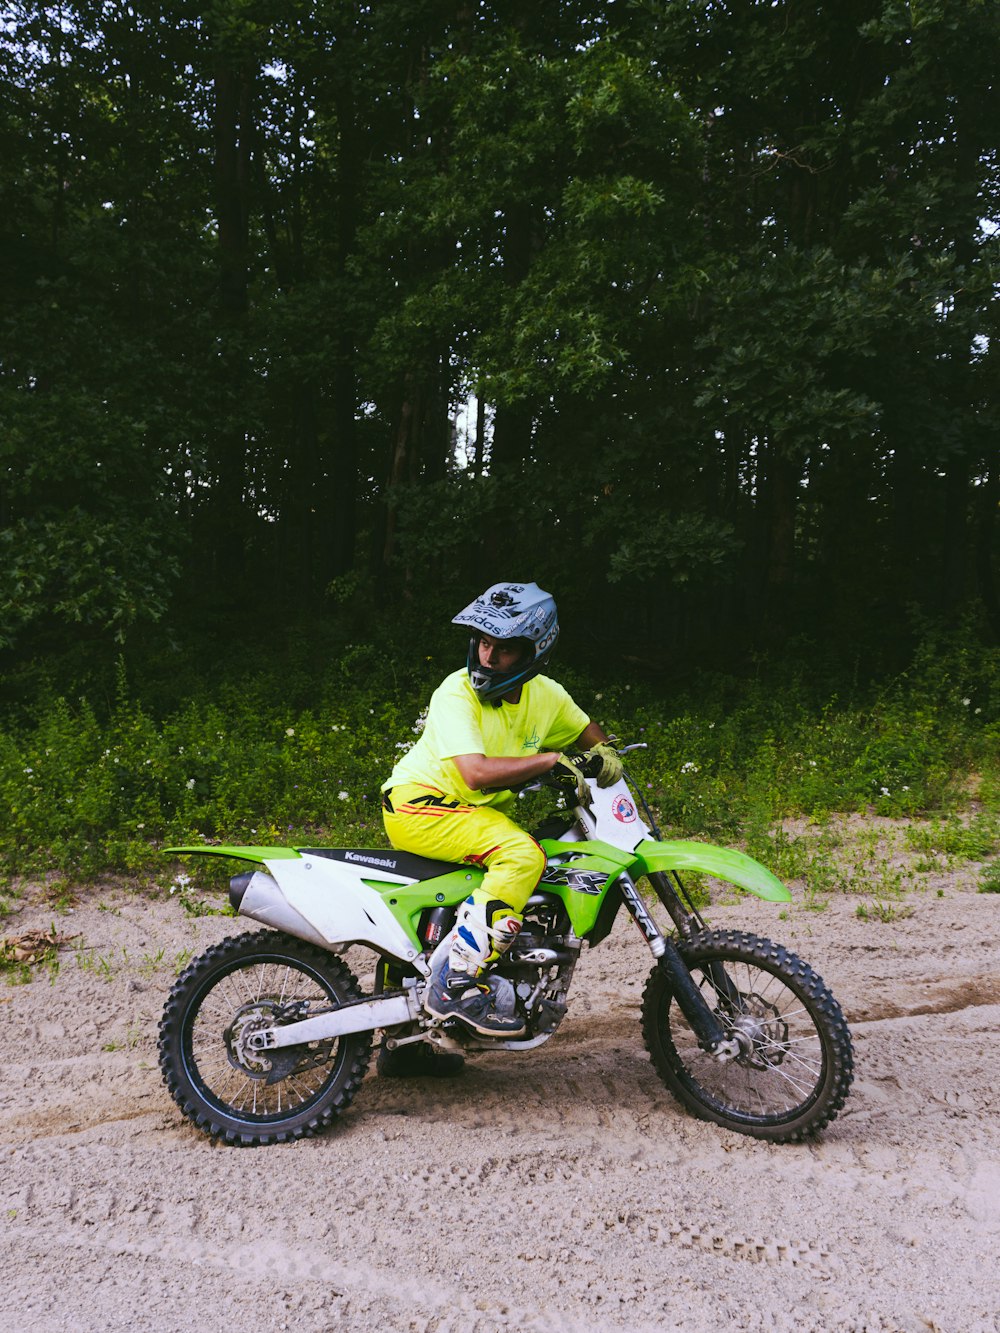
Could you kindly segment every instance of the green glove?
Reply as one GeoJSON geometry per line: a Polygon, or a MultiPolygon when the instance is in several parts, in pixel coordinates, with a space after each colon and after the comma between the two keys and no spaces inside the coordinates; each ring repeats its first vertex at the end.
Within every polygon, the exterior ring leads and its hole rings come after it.
{"type": "Polygon", "coordinates": [[[552,770],[552,775],[558,785],[573,789],[577,801],[585,805],[589,805],[591,801],[590,790],[588,786],[582,769],[565,755],[560,754],[558,759],[552,770]]]}
{"type": "Polygon", "coordinates": [[[599,787],[603,788],[613,785],[622,777],[623,767],[621,760],[613,747],[606,743],[599,743],[584,753],[583,760],[591,774],[595,776],[599,787]]]}

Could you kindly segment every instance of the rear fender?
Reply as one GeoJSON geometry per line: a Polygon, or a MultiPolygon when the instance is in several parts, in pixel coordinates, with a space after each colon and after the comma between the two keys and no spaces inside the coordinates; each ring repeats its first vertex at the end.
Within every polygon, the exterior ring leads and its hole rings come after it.
{"type": "Polygon", "coordinates": [[[420,966],[421,944],[396,898],[408,887],[407,877],[381,872],[377,881],[368,866],[335,862],[282,847],[200,846],[166,849],[170,853],[226,856],[264,866],[237,890],[231,891],[231,899],[240,914],[332,950],[361,943],[383,954],[420,966]]]}
{"type": "Polygon", "coordinates": [[[738,850],[718,847],[693,841],[675,841],[659,842],[641,842],[634,852],[638,875],[661,871],[687,871],[708,875],[728,882],[769,902],[789,902],[792,896],[786,886],[761,864],[738,850]]]}
{"type": "Polygon", "coordinates": [[[277,846],[196,845],[195,846],[169,847],[162,850],[165,855],[198,855],[227,857],[262,864],[275,860],[289,860],[300,859],[300,853],[294,849],[277,846]]]}

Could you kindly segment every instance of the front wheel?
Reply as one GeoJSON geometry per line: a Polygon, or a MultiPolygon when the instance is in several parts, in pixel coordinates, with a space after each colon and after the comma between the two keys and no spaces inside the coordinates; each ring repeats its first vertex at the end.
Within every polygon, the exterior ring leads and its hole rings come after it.
{"type": "Polygon", "coordinates": [[[370,1058],[371,1034],[361,1033],[303,1045],[256,1052],[247,1041],[258,1030],[302,1019],[362,998],[356,979],[340,959],[300,940],[271,931],[252,932],[222,941],[189,965],[176,982],[168,998],[159,1030],[160,1065],[168,1089],[186,1116],[203,1132],[238,1146],[255,1146],[301,1138],[321,1131],[350,1104],[365,1075],[370,1058]]]}
{"type": "Polygon", "coordinates": [[[814,1134],[835,1118],[843,1105],[854,1073],[850,1033],[839,1006],[820,978],[808,965],[780,946],[749,934],[705,931],[677,944],[698,988],[741,1053],[725,1064],[703,1051],[680,1010],[665,972],[658,966],[653,969],[644,992],[642,1010],[643,1037],[653,1063],[664,1084],[693,1114],[739,1132],[775,1142],[797,1141],[814,1134]]]}

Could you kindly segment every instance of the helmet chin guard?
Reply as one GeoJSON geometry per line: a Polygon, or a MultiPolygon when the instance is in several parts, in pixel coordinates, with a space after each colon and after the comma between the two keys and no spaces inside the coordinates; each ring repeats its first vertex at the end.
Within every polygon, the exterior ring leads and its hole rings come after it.
{"type": "Polygon", "coordinates": [[[539,673],[549,660],[558,638],[559,630],[556,604],[552,596],[533,583],[499,583],[489,588],[455,617],[452,623],[469,626],[472,631],[469,644],[467,667],[470,683],[481,700],[499,702],[501,696],[518,687],[539,673]],[[500,641],[525,640],[528,647],[528,656],[507,673],[484,667],[479,663],[478,644],[482,633],[500,641]]]}

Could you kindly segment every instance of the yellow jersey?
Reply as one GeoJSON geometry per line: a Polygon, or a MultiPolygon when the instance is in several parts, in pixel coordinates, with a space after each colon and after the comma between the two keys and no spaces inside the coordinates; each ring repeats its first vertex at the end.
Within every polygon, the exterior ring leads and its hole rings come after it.
{"type": "Polygon", "coordinates": [[[543,751],[562,750],[578,739],[591,720],[561,685],[546,676],[535,676],[522,686],[519,700],[515,705],[502,700],[499,706],[480,700],[473,690],[464,667],[447,676],[432,695],[423,732],[414,746],[398,761],[382,790],[404,783],[421,783],[473,805],[505,806],[513,799],[510,790],[489,793],[468,789],[453,761],[455,755],[482,754],[489,758],[525,756],[543,751]]]}

